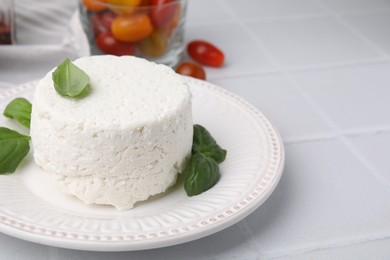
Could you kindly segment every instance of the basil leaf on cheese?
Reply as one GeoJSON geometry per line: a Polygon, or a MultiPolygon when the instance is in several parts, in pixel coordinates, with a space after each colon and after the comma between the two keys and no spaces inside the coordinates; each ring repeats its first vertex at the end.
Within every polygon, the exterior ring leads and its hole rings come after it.
{"type": "Polygon", "coordinates": [[[3,113],[3,115],[9,118],[17,120],[20,123],[24,126],[28,128],[30,128],[31,115],[32,106],[30,102],[24,98],[16,98],[10,102],[6,107],[3,113]]]}
{"type": "Polygon", "coordinates": [[[68,97],[73,98],[78,98],[82,97],[86,95],[89,89],[89,84],[90,78],[85,72],[75,65],[67,58],[64,62],[60,64],[52,74],[52,78],[54,83],[54,87],[59,95],[68,97]]]}
{"type": "Polygon", "coordinates": [[[13,173],[23,159],[28,153],[30,148],[29,141],[30,141],[30,137],[21,134],[13,130],[4,127],[0,127],[0,174],[13,173]]]}

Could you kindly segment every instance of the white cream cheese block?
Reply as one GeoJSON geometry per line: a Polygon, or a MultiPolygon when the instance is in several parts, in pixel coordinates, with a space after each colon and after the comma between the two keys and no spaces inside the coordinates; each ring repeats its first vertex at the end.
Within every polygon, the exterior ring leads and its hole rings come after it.
{"type": "Polygon", "coordinates": [[[33,99],[31,122],[31,134],[35,162],[45,170],[53,175],[54,182],[64,192],[75,196],[87,204],[106,204],[115,206],[118,210],[125,210],[133,207],[135,202],[145,200],[151,196],[165,191],[174,184],[178,173],[182,172],[191,151],[193,128],[190,90],[184,79],[167,66],[155,64],[139,58],[128,56],[119,57],[106,55],[81,58],[73,62],[90,76],[90,93],[81,99],[73,99],[61,96],[54,89],[51,70],[37,85],[33,99]]]}

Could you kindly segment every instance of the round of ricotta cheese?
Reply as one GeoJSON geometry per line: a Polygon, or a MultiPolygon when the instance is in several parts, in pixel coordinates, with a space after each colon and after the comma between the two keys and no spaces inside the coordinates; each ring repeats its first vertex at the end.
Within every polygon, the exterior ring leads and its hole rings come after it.
{"type": "Polygon", "coordinates": [[[34,151],[35,162],[45,170],[53,175],[54,182],[64,192],[75,196],[87,204],[106,204],[115,206],[118,210],[125,210],[133,207],[135,202],[146,200],[151,196],[165,191],[175,183],[177,174],[182,172],[191,151],[193,128],[190,90],[184,79],[167,66],[155,64],[139,58],[128,56],[119,57],[106,55],[86,57],[75,60],[74,64],[87,73],[90,78],[90,91],[84,98],[74,99],[61,96],[55,90],[51,72],[38,82],[33,99],[30,134],[34,151]]]}

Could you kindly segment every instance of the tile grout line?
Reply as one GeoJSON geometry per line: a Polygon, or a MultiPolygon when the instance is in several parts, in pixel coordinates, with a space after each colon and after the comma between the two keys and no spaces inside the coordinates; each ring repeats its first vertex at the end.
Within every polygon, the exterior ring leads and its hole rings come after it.
{"type": "MultiPolygon", "coordinates": [[[[243,234],[247,233],[252,234],[250,227],[248,225],[245,220],[237,224],[239,228],[243,233],[243,234]]],[[[254,250],[258,258],[259,256],[260,258],[261,254],[260,249],[258,247],[254,242],[250,236],[248,243],[250,244],[250,245],[254,250]]]]}
{"type": "Polygon", "coordinates": [[[329,244],[325,244],[322,246],[318,246],[311,248],[303,248],[300,250],[294,250],[296,251],[291,250],[290,249],[291,253],[284,254],[274,255],[269,256],[269,259],[274,260],[275,260],[289,256],[296,256],[304,254],[316,252],[322,250],[336,249],[345,248],[355,245],[360,245],[374,242],[378,241],[389,240],[390,236],[372,236],[371,237],[362,239],[363,238],[357,239],[350,239],[349,241],[345,241],[338,244],[333,243],[329,244]]]}
{"type": "Polygon", "coordinates": [[[213,76],[209,76],[207,80],[222,79],[246,77],[251,77],[259,75],[271,75],[279,73],[281,71],[274,69],[270,69],[266,70],[263,70],[247,72],[236,73],[232,73],[228,75],[224,75],[220,76],[219,75],[213,76]]]}
{"type": "Polygon", "coordinates": [[[390,127],[375,127],[377,128],[372,128],[353,130],[341,130],[334,134],[313,134],[308,136],[302,137],[298,137],[288,138],[284,139],[284,143],[287,144],[293,144],[303,142],[314,142],[322,140],[328,140],[338,138],[340,134],[344,136],[354,137],[355,136],[361,136],[374,135],[379,133],[390,132],[390,127]]]}
{"type": "Polygon", "coordinates": [[[349,67],[357,67],[376,64],[385,64],[390,62],[387,58],[374,58],[370,60],[367,59],[359,61],[344,62],[340,62],[317,65],[312,65],[297,67],[285,68],[282,70],[277,68],[273,69],[262,70],[250,72],[242,72],[234,74],[221,76],[210,76],[210,79],[219,79],[232,78],[236,78],[244,76],[269,75],[285,72],[287,73],[302,72],[314,71],[332,69],[342,68],[349,67]]]}
{"type": "Polygon", "coordinates": [[[323,13],[303,14],[290,15],[274,16],[254,18],[244,18],[240,20],[242,20],[246,23],[267,22],[289,21],[298,21],[316,18],[323,18],[328,17],[334,15],[331,13],[325,12],[323,13]]]}
{"type": "Polygon", "coordinates": [[[285,68],[282,70],[287,73],[296,72],[316,71],[319,70],[333,69],[349,67],[356,67],[368,65],[373,64],[379,64],[388,63],[389,61],[390,60],[384,57],[383,57],[378,58],[366,59],[359,60],[340,62],[328,63],[316,65],[310,65],[297,67],[285,68]]]}
{"type": "MultiPolygon", "coordinates": [[[[371,14],[390,14],[390,9],[373,9],[369,10],[359,10],[341,11],[337,12],[333,11],[333,13],[336,13],[340,15],[354,15],[371,14]]],[[[324,5],[322,1],[321,3],[317,3],[323,7],[329,9],[332,9],[324,5]]]]}
{"type": "MultiPolygon", "coordinates": [[[[264,17],[240,18],[246,23],[267,22],[290,21],[297,21],[311,19],[331,17],[340,17],[341,20],[343,15],[351,15],[374,14],[390,14],[390,9],[388,10],[377,9],[361,11],[362,10],[335,12],[331,9],[322,3],[320,3],[316,0],[313,0],[319,7],[328,10],[322,13],[298,14],[290,15],[284,15],[264,17]]],[[[190,23],[186,22],[189,27],[193,27],[208,26],[210,22],[197,21],[193,21],[190,23]]],[[[234,23],[231,20],[223,19],[213,21],[213,24],[220,25],[228,25],[234,23]]]]}
{"type": "Polygon", "coordinates": [[[311,0],[313,1],[323,8],[328,10],[331,15],[340,23],[353,33],[367,44],[372,48],[374,49],[383,56],[387,59],[389,59],[390,55],[386,53],[383,49],[378,46],[373,42],[357,29],[346,20],[342,17],[342,14],[337,13],[327,6],[320,0],[311,0]]]}

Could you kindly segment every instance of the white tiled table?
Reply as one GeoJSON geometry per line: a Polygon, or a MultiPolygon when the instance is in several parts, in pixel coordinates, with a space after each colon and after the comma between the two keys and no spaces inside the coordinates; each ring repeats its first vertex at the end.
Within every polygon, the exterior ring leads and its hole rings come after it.
{"type": "MultiPolygon", "coordinates": [[[[390,259],[390,49],[390,0],[190,0],[186,40],[205,39],[215,43],[226,53],[226,65],[220,69],[207,69],[208,80],[243,97],[264,112],[275,124],[280,132],[286,146],[286,164],[284,174],[277,188],[268,200],[256,211],[238,224],[218,233],[196,241],[166,248],[134,252],[110,253],[85,252],[49,247],[23,241],[0,234],[0,259],[355,259],[390,259]]],[[[44,70],[35,69],[35,74],[11,76],[12,71],[0,72],[0,89],[17,83],[41,77],[44,70]]],[[[68,3],[65,10],[71,11],[74,5],[68,3]]]]}

